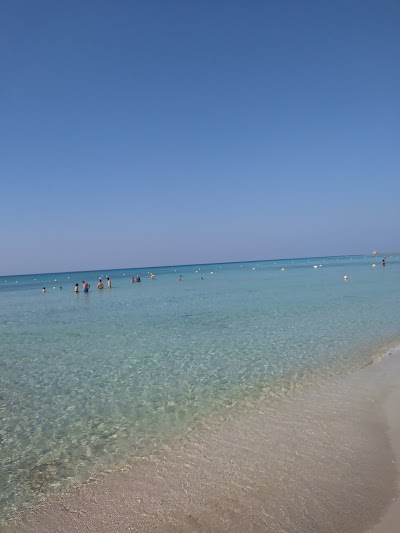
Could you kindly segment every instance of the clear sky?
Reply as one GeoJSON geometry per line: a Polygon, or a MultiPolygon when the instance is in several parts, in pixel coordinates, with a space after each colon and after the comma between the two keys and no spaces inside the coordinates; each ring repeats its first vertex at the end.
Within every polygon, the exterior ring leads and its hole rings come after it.
{"type": "Polygon", "coordinates": [[[0,274],[39,272],[356,253],[400,249],[400,1],[309,0],[102,1],[0,0],[0,274]]]}

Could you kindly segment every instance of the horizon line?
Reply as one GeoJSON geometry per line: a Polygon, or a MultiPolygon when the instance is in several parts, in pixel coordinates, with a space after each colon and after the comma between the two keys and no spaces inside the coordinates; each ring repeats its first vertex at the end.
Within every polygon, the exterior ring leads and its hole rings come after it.
{"type": "Polygon", "coordinates": [[[101,270],[111,271],[125,270],[155,268],[164,268],[197,266],[204,266],[220,264],[220,265],[227,264],[246,263],[265,262],[294,260],[311,259],[356,256],[354,257],[365,256],[371,256],[395,254],[400,255],[400,252],[378,252],[376,255],[371,252],[366,254],[359,253],[353,254],[317,256],[291,257],[267,259],[260,259],[236,261],[218,261],[202,263],[198,262],[194,263],[161,265],[156,266],[154,265],[133,266],[116,268],[101,268],[86,270],[53,271],[43,272],[33,272],[21,274],[10,274],[0,275],[0,278],[9,277],[15,277],[35,275],[62,274],[80,273],[89,272],[98,272],[101,270]]]}

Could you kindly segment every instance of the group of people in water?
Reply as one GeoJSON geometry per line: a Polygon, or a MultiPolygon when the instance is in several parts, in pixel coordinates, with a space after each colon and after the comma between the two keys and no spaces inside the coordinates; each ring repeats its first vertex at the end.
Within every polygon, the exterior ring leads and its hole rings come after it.
{"type": "MultiPolygon", "coordinates": [[[[90,288],[90,284],[82,280],[82,286],[83,292],[88,293],[90,288]]],[[[100,275],[97,285],[97,289],[101,290],[104,289],[104,285],[102,277],[100,275]]],[[[140,275],[136,275],[131,277],[131,283],[140,283],[141,281],[140,275]]],[[[111,289],[112,286],[110,278],[106,275],[107,285],[108,289],[111,289]]],[[[77,282],[74,287],[74,291],[76,294],[79,293],[79,285],[77,282]]],[[[387,266],[386,265],[386,257],[384,257],[381,262],[383,267],[387,266]]],[[[150,279],[155,281],[155,275],[152,273],[150,273],[150,279]]],[[[178,282],[182,282],[182,275],[179,275],[178,282]]],[[[42,294],[47,292],[45,287],[42,288],[42,294]]],[[[345,281],[349,280],[346,274],[344,277],[345,281]]],[[[200,276],[200,280],[204,280],[202,276],[200,276]]],[[[62,290],[62,288],[60,285],[59,289],[62,290]]],[[[377,265],[373,264],[372,266],[374,267],[377,265]]],[[[284,268],[281,269],[284,270],[284,268]]],[[[210,273],[213,274],[213,272],[210,273]]],[[[55,287],[52,288],[55,289],[55,287]]]]}
{"type": "MultiPolygon", "coordinates": [[[[82,285],[83,291],[85,293],[89,292],[90,286],[90,284],[84,281],[82,281],[82,285]]],[[[101,290],[104,289],[104,284],[102,278],[103,277],[99,277],[99,280],[97,284],[97,288],[101,290]]],[[[106,278],[107,282],[107,286],[110,290],[112,286],[110,278],[107,276],[106,278]]],[[[74,293],[79,293],[79,285],[80,284],[76,283],[74,289],[74,293]]]]}
{"type": "MultiPolygon", "coordinates": [[[[82,281],[82,286],[83,292],[88,293],[90,288],[90,284],[85,281],[82,281]]],[[[97,285],[97,289],[101,290],[105,288],[104,287],[103,278],[100,276],[97,285]]],[[[140,275],[136,275],[131,277],[131,283],[140,283],[141,281],[140,275]]],[[[111,290],[112,284],[110,278],[106,275],[107,284],[107,288],[111,290]]],[[[75,294],[79,293],[79,283],[76,283],[74,287],[74,292],[75,294]]],[[[151,280],[155,280],[155,275],[151,272],[150,277],[151,280]]],[[[42,287],[42,293],[47,293],[46,287],[42,287]]],[[[59,287],[61,291],[63,287],[59,287]]]]}

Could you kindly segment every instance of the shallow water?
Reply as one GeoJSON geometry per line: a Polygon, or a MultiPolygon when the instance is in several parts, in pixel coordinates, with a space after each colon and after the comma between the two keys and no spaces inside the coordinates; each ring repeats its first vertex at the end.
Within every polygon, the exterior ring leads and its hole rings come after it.
{"type": "Polygon", "coordinates": [[[356,256],[247,263],[22,276],[0,278],[0,462],[0,517],[6,518],[48,495],[127,460],[127,456],[146,455],[168,436],[176,435],[216,411],[223,417],[225,407],[282,396],[289,390],[308,386],[329,377],[348,373],[385,353],[400,337],[397,314],[400,291],[400,257],[387,257],[387,267],[382,268],[380,258],[356,256]],[[112,278],[113,288],[99,291],[95,288],[98,276],[107,274],[112,278]],[[83,279],[93,285],[89,293],[73,294],[73,285],[83,279]],[[142,283],[130,284],[131,275],[142,274],[142,283]],[[41,294],[41,286],[47,286],[47,294],[41,294]],[[156,277],[155,282],[149,279],[150,270],[156,277]]]}

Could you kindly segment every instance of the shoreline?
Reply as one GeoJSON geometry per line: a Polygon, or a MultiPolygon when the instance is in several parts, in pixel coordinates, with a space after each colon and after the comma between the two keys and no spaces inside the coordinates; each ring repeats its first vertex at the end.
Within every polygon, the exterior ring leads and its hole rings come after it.
{"type": "Polygon", "coordinates": [[[400,509],[398,499],[392,504],[399,478],[395,463],[400,459],[400,429],[397,420],[399,393],[396,386],[400,376],[400,352],[393,352],[390,357],[343,378],[334,380],[283,399],[275,405],[264,405],[261,399],[245,413],[238,413],[219,425],[204,429],[167,449],[162,457],[154,456],[133,467],[111,474],[97,483],[88,484],[57,497],[28,513],[20,520],[3,528],[4,533],[32,533],[94,531],[98,532],[153,531],[268,531],[309,532],[394,533],[390,523],[398,523],[400,509]]]}

